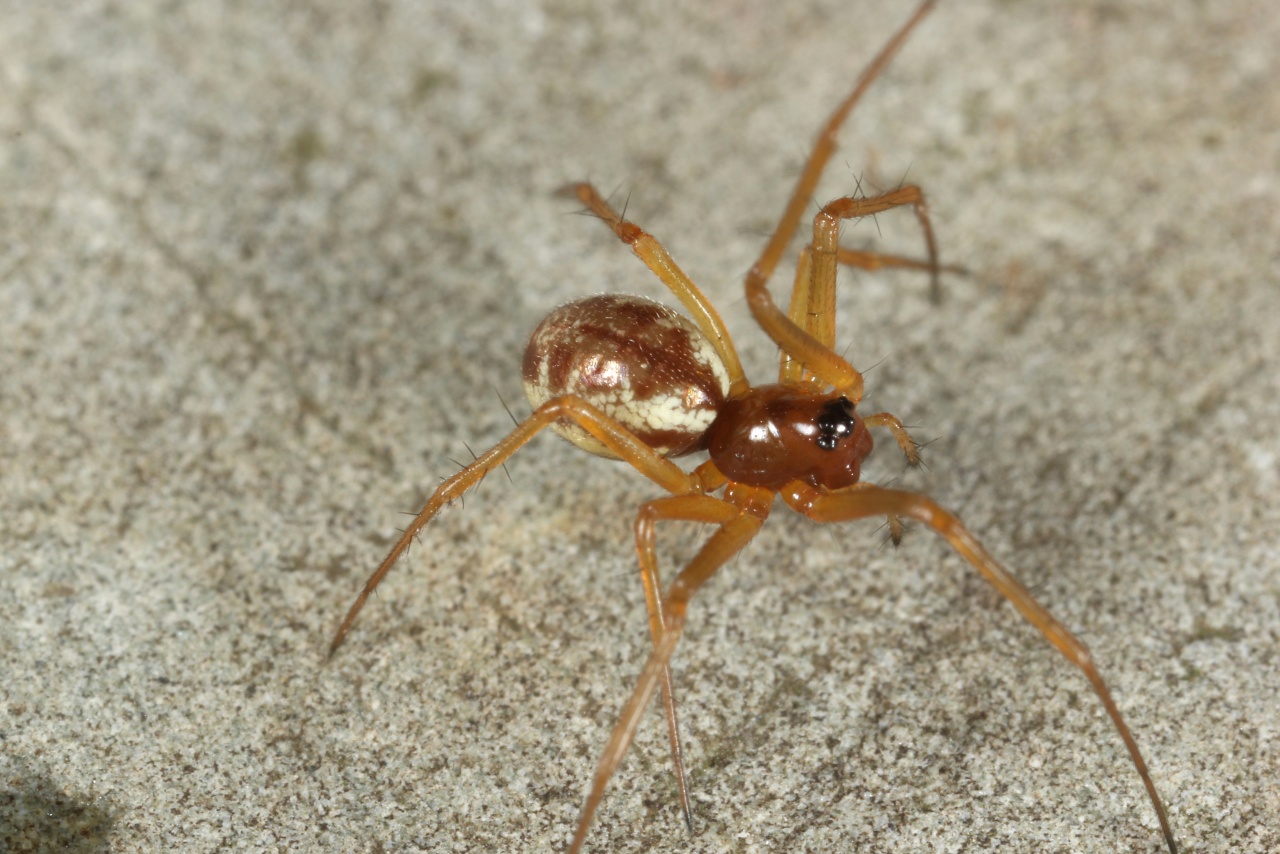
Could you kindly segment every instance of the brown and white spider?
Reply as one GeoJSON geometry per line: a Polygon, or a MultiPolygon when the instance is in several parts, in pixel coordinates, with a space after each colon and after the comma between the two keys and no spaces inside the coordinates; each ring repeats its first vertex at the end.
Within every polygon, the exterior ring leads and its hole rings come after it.
{"type": "Polygon", "coordinates": [[[885,413],[861,416],[854,410],[863,393],[863,376],[834,350],[837,263],[871,269],[893,265],[929,271],[935,296],[941,269],[924,198],[918,186],[907,185],[872,196],[847,196],[828,203],[814,217],[812,242],[801,250],[787,313],[776,307],[765,285],[791,240],[850,111],[937,0],[926,0],[876,57],[823,127],[777,226],[745,281],[751,315],[782,352],[778,383],[753,387],[746,378],[733,344],[716,310],[652,236],[618,215],[591,185],[577,184],[567,188],[633,250],[682,303],[693,321],[658,303],[630,295],[596,295],[556,308],[533,332],[523,361],[524,385],[534,412],[500,443],[440,485],[362,589],[332,640],[331,652],[340,645],[366,601],[419,532],[438,513],[547,427],[593,454],[625,461],[670,494],[641,505],[634,528],[653,648],[603,752],[568,851],[579,852],[609,780],[622,761],[649,701],[662,688],[673,762],[686,821],[692,825],[670,666],[693,594],[758,533],[779,494],[792,509],[820,523],[886,516],[894,542],[901,538],[901,519],[913,519],[938,533],[1087,677],[1123,740],[1154,807],[1169,850],[1177,852],[1169,822],[1143,758],[1087,649],[993,558],[953,514],[924,495],[861,483],[860,466],[873,448],[869,427],[886,427],[911,465],[920,461],[917,446],[896,416],[885,413]],[[840,222],[907,206],[913,209],[927,244],[927,261],[843,249],[839,244],[840,222]],[[671,519],[717,525],[716,531],[663,592],[655,555],[655,524],[671,519]],[[687,473],[668,458],[705,450],[710,459],[687,473]]]}

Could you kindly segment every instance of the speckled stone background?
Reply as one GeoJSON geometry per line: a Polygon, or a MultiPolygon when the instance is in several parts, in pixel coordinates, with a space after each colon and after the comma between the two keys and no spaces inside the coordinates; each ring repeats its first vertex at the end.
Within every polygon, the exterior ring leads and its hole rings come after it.
{"type": "MultiPolygon", "coordinates": [[[[544,437],[430,528],[331,662],[325,644],[358,587],[436,480],[510,428],[499,397],[522,413],[518,368],[525,334],[553,304],[602,289],[664,294],[628,251],[552,191],[570,179],[594,180],[664,241],[725,313],[753,377],[767,379],[776,351],[749,323],[740,287],[821,120],[912,5],[904,2],[585,2],[10,2],[0,22],[0,845],[8,851],[558,851],[567,841],[598,753],[649,643],[629,531],[635,507],[657,490],[637,475],[544,437]]],[[[885,441],[868,476],[928,491],[953,508],[1094,651],[1149,760],[1185,852],[1269,852],[1280,849],[1280,111],[1280,17],[1266,0],[1209,2],[942,2],[856,114],[817,198],[910,180],[927,188],[943,254],[976,274],[949,278],[936,308],[918,275],[849,275],[840,292],[842,347],[869,375],[866,411],[893,410],[927,442],[928,471],[909,471],[885,441]]],[[[587,847],[594,852],[1157,852],[1162,845],[1139,781],[1086,682],[936,538],[917,528],[895,552],[874,523],[820,529],[780,507],[761,537],[697,599],[676,663],[698,824],[691,838],[679,818],[660,717],[653,711],[608,795],[587,847]]],[[[847,227],[848,243],[917,253],[919,235],[906,212],[847,227]]],[[[700,533],[675,525],[662,536],[666,567],[690,555],[700,533]]]]}

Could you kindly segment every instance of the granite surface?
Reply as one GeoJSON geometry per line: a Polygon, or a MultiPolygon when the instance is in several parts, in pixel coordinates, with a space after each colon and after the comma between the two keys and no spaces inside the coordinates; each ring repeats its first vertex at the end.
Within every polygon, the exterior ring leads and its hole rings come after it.
{"type": "MultiPolygon", "coordinates": [[[[740,288],[823,117],[910,9],[911,2],[606,2],[14,2],[5,4],[0,49],[0,849],[12,851],[558,851],[569,839],[593,766],[650,642],[630,536],[635,507],[659,491],[637,474],[544,436],[428,529],[331,661],[325,646],[356,590],[437,480],[504,435],[524,407],[518,371],[525,335],[552,305],[602,289],[665,295],[623,245],[553,192],[567,180],[591,179],[659,237],[723,311],[752,377],[767,380],[777,352],[749,320],[740,288]]],[[[942,2],[853,117],[816,199],[914,181],[926,188],[943,257],[974,272],[947,278],[937,307],[918,274],[849,274],[840,286],[840,346],[867,374],[866,412],[896,412],[927,444],[927,469],[908,471],[885,436],[867,478],[927,491],[949,506],[1091,647],[1148,759],[1185,852],[1280,851],[1280,190],[1280,18],[1265,0],[1206,2],[942,2]]],[[[779,506],[761,536],[696,599],[676,666],[697,821],[691,837],[678,814],[661,716],[652,711],[601,809],[590,852],[1163,851],[1139,778],[1087,683],[941,542],[917,526],[896,551],[875,522],[820,528],[779,506]]],[[[917,254],[920,234],[905,211],[846,226],[847,244],[917,254]]],[[[677,524],[662,531],[663,566],[687,560],[703,532],[677,524]]]]}

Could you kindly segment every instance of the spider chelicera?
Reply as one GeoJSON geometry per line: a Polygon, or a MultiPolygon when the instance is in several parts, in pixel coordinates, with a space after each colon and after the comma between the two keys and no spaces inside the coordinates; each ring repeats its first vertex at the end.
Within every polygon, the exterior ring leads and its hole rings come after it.
{"type": "Polygon", "coordinates": [[[419,532],[444,507],[460,497],[546,427],[596,455],[623,460],[671,494],[642,504],[634,527],[653,648],[601,756],[569,850],[579,852],[609,780],[620,764],[652,695],[662,689],[675,774],[686,822],[693,826],[669,662],[684,630],[689,602],[698,589],[758,533],[779,494],[792,509],[818,522],[839,522],[871,517],[887,517],[893,541],[901,539],[903,518],[926,525],[947,541],[1087,678],[1120,735],[1148,793],[1170,852],[1177,852],[1166,813],[1141,754],[1086,647],[997,562],[953,514],[924,495],[860,482],[860,466],[874,446],[868,427],[886,428],[911,464],[919,463],[919,449],[897,417],[884,413],[862,416],[855,411],[863,392],[863,376],[834,350],[837,265],[913,268],[929,272],[935,298],[941,270],[923,192],[911,184],[871,196],[847,196],[828,203],[814,216],[812,241],[801,250],[787,313],[777,308],[765,286],[795,232],[848,114],[937,0],[925,0],[875,58],[823,127],[777,226],[745,281],[747,300],[755,321],[782,351],[778,383],[751,386],[718,312],[652,236],[617,214],[591,185],[578,184],[565,188],[616,233],[683,304],[693,322],[664,305],[635,296],[611,294],[590,297],[556,308],[533,332],[523,362],[524,387],[534,412],[503,440],[439,486],[362,589],[332,640],[331,652],[340,645],[366,601],[419,532]],[[926,240],[927,260],[851,250],[839,246],[840,223],[901,207],[912,207],[926,240]],[[715,532],[663,592],[655,552],[655,525],[672,519],[716,525],[715,532]],[[710,459],[686,473],[668,458],[706,450],[710,459]]]}

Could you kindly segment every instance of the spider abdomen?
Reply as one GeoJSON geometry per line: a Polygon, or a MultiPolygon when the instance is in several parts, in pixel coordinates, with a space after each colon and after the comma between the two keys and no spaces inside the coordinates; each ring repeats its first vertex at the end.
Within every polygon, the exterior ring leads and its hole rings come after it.
{"type": "MultiPolygon", "coordinates": [[[[704,435],[725,400],[730,382],[725,366],[709,341],[691,321],[667,306],[645,298],[623,294],[599,294],[555,308],[532,333],[522,362],[525,395],[535,409],[552,398],[574,394],[624,425],[642,441],[665,456],[677,456],[701,449],[704,435]]],[[[579,426],[560,422],[552,427],[558,434],[591,453],[607,457],[616,456],[579,426]]]]}

